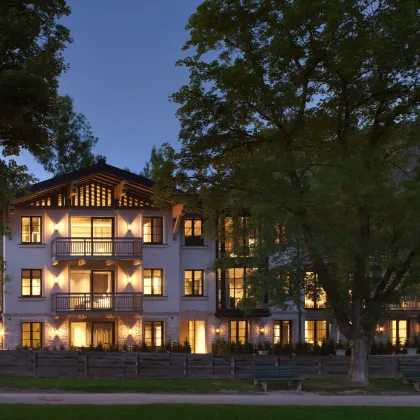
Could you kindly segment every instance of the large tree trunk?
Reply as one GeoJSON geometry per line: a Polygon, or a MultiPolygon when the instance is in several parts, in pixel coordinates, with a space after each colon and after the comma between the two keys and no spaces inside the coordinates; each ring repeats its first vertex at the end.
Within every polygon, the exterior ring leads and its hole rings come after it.
{"type": "Polygon", "coordinates": [[[352,341],[351,348],[351,358],[350,367],[348,375],[349,380],[352,384],[363,385],[365,386],[369,384],[368,375],[368,361],[367,359],[370,352],[370,345],[371,343],[368,337],[358,337],[352,341]]]}

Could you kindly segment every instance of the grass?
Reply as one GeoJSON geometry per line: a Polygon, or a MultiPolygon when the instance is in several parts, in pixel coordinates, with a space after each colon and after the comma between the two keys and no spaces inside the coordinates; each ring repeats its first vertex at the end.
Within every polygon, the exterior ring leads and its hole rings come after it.
{"type": "Polygon", "coordinates": [[[45,420],[87,420],[113,420],[121,418],[150,418],[156,420],[198,420],[213,420],[218,419],[241,420],[276,420],[283,417],[289,420],[301,420],[307,418],[314,420],[355,420],[374,420],[378,419],[385,420],[412,420],[418,417],[418,407],[385,407],[329,407],[261,406],[209,405],[195,405],[191,404],[175,405],[171,404],[163,405],[123,406],[35,405],[0,405],[0,420],[16,420],[38,418],[45,420]]]}
{"type": "MultiPolygon", "coordinates": [[[[19,390],[53,390],[75,392],[145,392],[149,393],[158,392],[179,392],[202,393],[229,392],[262,392],[261,387],[254,387],[251,380],[236,380],[190,379],[86,379],[24,378],[0,378],[0,390],[6,391],[19,390]]],[[[417,393],[411,385],[406,385],[394,379],[370,379],[370,386],[366,388],[351,386],[347,383],[345,376],[341,377],[332,376],[327,378],[310,378],[304,382],[303,391],[332,394],[341,393],[361,394],[402,393],[417,393]]],[[[268,391],[287,389],[287,383],[273,383],[268,384],[268,391]]]]}
{"type": "Polygon", "coordinates": [[[251,380],[239,380],[235,381],[225,380],[195,379],[75,379],[33,378],[0,378],[0,390],[51,390],[70,391],[93,392],[146,392],[150,393],[157,392],[186,392],[201,393],[231,391],[240,392],[254,392],[255,390],[251,380]]]}

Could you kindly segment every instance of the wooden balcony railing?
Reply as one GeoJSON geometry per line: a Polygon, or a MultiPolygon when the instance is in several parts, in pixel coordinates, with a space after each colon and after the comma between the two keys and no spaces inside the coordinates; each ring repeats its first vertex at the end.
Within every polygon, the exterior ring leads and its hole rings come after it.
{"type": "Polygon", "coordinates": [[[408,298],[404,299],[401,303],[397,304],[391,304],[390,306],[390,310],[405,311],[420,311],[420,298],[416,297],[411,297],[413,298],[408,298]]]}
{"type": "Polygon", "coordinates": [[[79,313],[95,311],[122,312],[142,312],[142,293],[57,293],[52,295],[52,312],[72,312],[79,313]]]}
{"type": "Polygon", "coordinates": [[[142,238],[90,238],[59,237],[53,239],[51,243],[51,255],[53,259],[74,259],[87,257],[93,257],[126,258],[141,259],[142,251],[142,238]]]}

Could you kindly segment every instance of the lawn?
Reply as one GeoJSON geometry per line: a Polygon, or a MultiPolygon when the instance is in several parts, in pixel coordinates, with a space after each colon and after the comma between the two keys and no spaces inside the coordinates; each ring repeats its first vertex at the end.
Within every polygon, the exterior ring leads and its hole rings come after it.
{"type": "MultiPolygon", "coordinates": [[[[30,378],[0,378],[0,390],[49,390],[91,392],[180,392],[203,393],[226,392],[262,392],[261,386],[254,387],[251,380],[237,380],[191,379],[80,379],[30,378]]],[[[303,390],[308,392],[329,393],[345,393],[360,394],[364,393],[377,394],[386,392],[396,393],[400,392],[407,393],[416,393],[412,385],[405,385],[400,381],[392,379],[371,379],[369,388],[365,388],[349,386],[345,376],[339,377],[332,376],[327,378],[310,378],[304,382],[303,390]]],[[[287,389],[287,383],[269,383],[268,391],[282,390],[287,389]]]]}
{"type": "Polygon", "coordinates": [[[378,419],[385,420],[411,420],[418,418],[419,408],[369,407],[334,407],[256,406],[212,405],[166,405],[116,406],[40,405],[0,405],[0,420],[17,420],[39,418],[46,420],[87,420],[113,420],[121,418],[147,418],[157,420],[194,420],[198,419],[203,420],[225,419],[234,420],[276,420],[280,418],[291,420],[309,419],[314,420],[355,420],[374,420],[378,419]]]}

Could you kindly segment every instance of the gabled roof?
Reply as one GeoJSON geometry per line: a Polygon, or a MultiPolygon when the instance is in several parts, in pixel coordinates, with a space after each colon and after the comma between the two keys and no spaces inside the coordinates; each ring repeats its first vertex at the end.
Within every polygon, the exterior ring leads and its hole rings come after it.
{"type": "Polygon", "coordinates": [[[78,181],[79,185],[85,184],[92,182],[106,185],[113,188],[125,180],[127,192],[150,201],[152,192],[153,181],[144,177],[116,167],[108,164],[103,161],[102,161],[88,167],[77,170],[68,174],[63,174],[41,182],[32,185],[27,192],[19,194],[16,201],[18,203],[23,203],[47,193],[51,193],[64,188],[73,181],[78,181]]]}
{"type": "Polygon", "coordinates": [[[120,183],[122,180],[131,181],[150,189],[153,185],[153,181],[140,175],[135,174],[108,164],[102,161],[101,161],[93,165],[74,171],[68,174],[59,175],[44,181],[34,184],[29,188],[32,193],[50,189],[65,184],[67,184],[73,181],[89,177],[93,175],[99,175],[101,172],[110,176],[120,183]]]}

